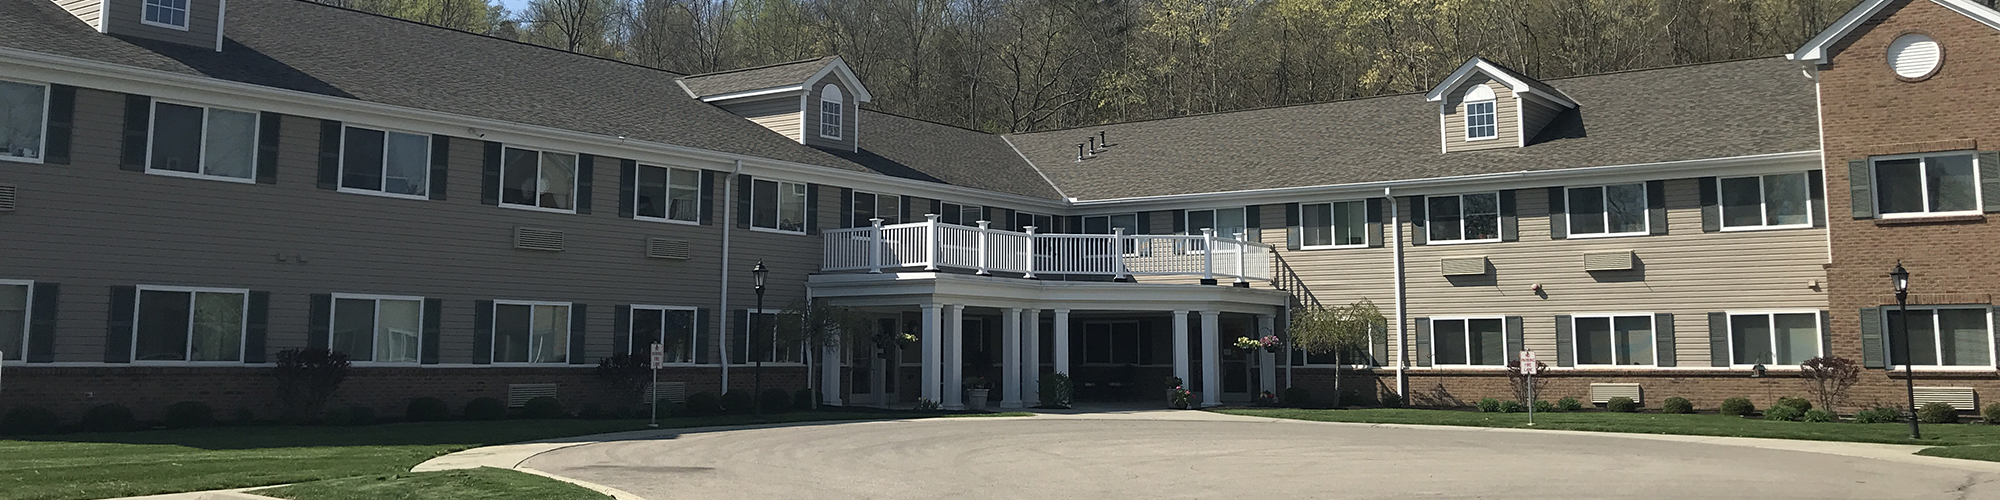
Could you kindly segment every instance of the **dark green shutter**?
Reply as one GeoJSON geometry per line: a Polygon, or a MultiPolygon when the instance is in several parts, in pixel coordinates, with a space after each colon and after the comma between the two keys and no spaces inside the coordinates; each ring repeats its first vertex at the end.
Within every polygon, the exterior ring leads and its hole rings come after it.
{"type": "Polygon", "coordinates": [[[1501,241],[1513,242],[1519,240],[1518,216],[1516,210],[1516,194],[1514,190],[1503,190],[1498,193],[1499,228],[1501,241]]]}
{"type": "Polygon", "coordinates": [[[284,114],[270,112],[260,112],[256,162],[256,182],[262,184],[276,184],[279,146],[281,139],[281,126],[284,114]]]}
{"type": "Polygon", "coordinates": [[[1524,318],[1520,316],[1504,316],[1504,332],[1506,347],[1502,355],[1507,359],[1515,359],[1515,351],[1525,351],[1524,318]]]}
{"type": "Polygon", "coordinates": [[[1364,214],[1365,218],[1364,239],[1368,247],[1375,248],[1385,247],[1384,198],[1369,198],[1364,203],[1364,214]]]}
{"type": "MultiPolygon", "coordinates": [[[[147,95],[127,94],[123,122],[120,170],[144,172],[147,161],[150,119],[151,119],[151,99],[147,95]]],[[[119,362],[129,362],[129,349],[125,361],[119,362]]]]}
{"type": "Polygon", "coordinates": [[[243,362],[251,364],[260,364],[266,362],[269,326],[270,291],[250,291],[247,298],[247,304],[243,362]]]}
{"type": "Polygon", "coordinates": [[[482,205],[495,206],[499,205],[499,196],[504,148],[500,142],[485,141],[483,146],[480,201],[482,205]]]}
{"type": "Polygon", "coordinates": [[[900,199],[900,205],[899,220],[905,223],[914,222],[912,215],[914,211],[915,199],[914,197],[905,196],[900,199]]]}
{"type": "Polygon", "coordinates": [[[700,175],[699,194],[699,223],[704,226],[713,225],[715,181],[716,171],[702,170],[700,175]]]}
{"type": "Polygon", "coordinates": [[[307,333],[307,347],[318,348],[330,348],[330,326],[334,301],[330,294],[311,294],[310,297],[307,333]]]}
{"type": "Polygon", "coordinates": [[[1868,161],[1864,160],[1852,160],[1848,162],[1848,179],[1850,183],[1850,202],[1853,219],[1871,219],[1874,215],[1873,201],[1871,187],[1872,178],[1868,161]]]}
{"type": "Polygon", "coordinates": [[[1379,367],[1388,365],[1390,361],[1389,355],[1389,337],[1386,329],[1378,329],[1375,331],[1371,332],[1372,341],[1371,360],[1370,366],[1374,366],[1379,367]]]}
{"type": "Polygon", "coordinates": [[[2000,151],[1981,151],[1977,153],[1978,168],[1982,186],[1983,206],[1983,211],[1987,213],[2000,212],[2000,151]]]}
{"type": "Polygon", "coordinates": [[[128,363],[132,361],[131,351],[133,339],[137,292],[134,286],[115,286],[110,288],[109,316],[107,321],[106,340],[104,348],[104,362],[109,363],[128,363]]]}
{"type": "Polygon", "coordinates": [[[1556,359],[1556,367],[1571,367],[1575,365],[1575,356],[1573,352],[1573,343],[1571,316],[1567,315],[1556,315],[1555,320],[1556,342],[1557,346],[1556,359]]]}
{"type": "Polygon", "coordinates": [[[1719,232],[1721,228],[1719,181],[1717,177],[1704,177],[1697,179],[1702,222],[1702,231],[1706,233],[1719,232]]]}
{"type": "Polygon", "coordinates": [[[342,122],[333,120],[321,120],[320,143],[318,158],[317,187],[324,190],[337,190],[340,182],[340,167],[343,126],[342,122]]]}
{"type": "Polygon", "coordinates": [[[1656,235],[1662,235],[1669,234],[1669,224],[1667,215],[1665,187],[1665,181],[1646,181],[1645,186],[1648,206],[1647,211],[1648,218],[1649,234],[1656,235]]]}
{"type": "Polygon", "coordinates": [[[637,162],[633,160],[621,160],[619,170],[619,199],[618,216],[622,218],[634,218],[636,213],[636,188],[637,162]]]}
{"type": "Polygon", "coordinates": [[[1420,367],[1432,366],[1431,344],[1431,320],[1427,317],[1415,318],[1415,328],[1416,336],[1415,341],[1416,353],[1413,365],[1420,367]]]}
{"type": "Polygon", "coordinates": [[[587,304],[573,303],[570,307],[570,326],[568,342],[568,363],[573,365],[586,364],[586,350],[588,334],[587,321],[587,304]]]}
{"type": "Polygon", "coordinates": [[[1831,316],[1829,310],[1820,310],[1819,317],[1820,356],[1826,357],[1830,357],[1834,356],[1831,342],[1831,316]]]}
{"type": "Polygon", "coordinates": [[[76,87],[56,84],[50,86],[50,94],[43,157],[44,164],[68,165],[71,161],[72,141],[74,125],[74,115],[76,92],[76,87]]]}
{"type": "Polygon", "coordinates": [[[1151,218],[1151,212],[1140,211],[1135,214],[1135,228],[1131,228],[1125,233],[1129,235],[1138,234],[1155,234],[1152,229],[1151,218]]]}
{"type": "Polygon", "coordinates": [[[753,205],[751,198],[754,181],[754,177],[746,174],[738,174],[737,179],[737,216],[736,227],[749,229],[752,225],[753,205]]]}
{"type": "Polygon", "coordinates": [[[1863,362],[1864,368],[1874,369],[1887,367],[1885,352],[1886,342],[1883,326],[1883,316],[1879,307],[1859,308],[1859,325],[1863,362]]]}
{"type": "Polygon", "coordinates": [[[929,213],[943,215],[943,202],[938,199],[932,199],[930,202],[929,213]]]}
{"type": "Polygon", "coordinates": [[[1549,211],[1549,219],[1551,239],[1567,239],[1568,233],[1568,222],[1565,192],[1563,187],[1549,187],[1547,192],[1549,211]]]}
{"type": "MultiPolygon", "coordinates": [[[[1167,234],[1189,234],[1190,229],[1187,224],[1186,210],[1170,210],[1171,228],[1167,234]]],[[[1150,226],[1141,222],[1141,226],[1148,230],[1150,234],[1150,226]]],[[[1145,214],[1141,212],[1141,217],[1144,218],[1145,214]]]]}
{"type": "Polygon", "coordinates": [[[1245,216],[1247,229],[1246,233],[1246,237],[1249,241],[1258,242],[1263,242],[1262,233],[1261,210],[1261,205],[1250,205],[1245,207],[1245,216]]]}
{"type": "Polygon", "coordinates": [[[751,359],[747,354],[753,352],[754,340],[748,333],[749,329],[748,322],[749,314],[747,309],[735,309],[730,320],[731,332],[727,342],[722,343],[728,352],[721,353],[726,364],[739,364],[748,363],[751,359]],[[736,352],[745,352],[747,356],[741,357],[732,356],[736,352]],[[744,345],[734,344],[740,339],[744,345]]]}
{"type": "Polygon", "coordinates": [[[579,154],[576,173],[575,212],[579,214],[591,214],[592,208],[595,155],[585,154],[579,154]]]}
{"type": "Polygon", "coordinates": [[[714,337],[715,333],[710,330],[712,310],[707,308],[698,308],[696,312],[694,330],[695,343],[694,348],[696,364],[714,364],[714,337]]]}
{"type": "Polygon", "coordinates": [[[442,299],[434,298],[424,299],[422,328],[420,340],[420,364],[440,364],[441,345],[442,299]]]}
{"type": "Polygon", "coordinates": [[[639,343],[632,339],[631,323],[632,307],[628,305],[614,305],[613,346],[613,355],[619,355],[649,353],[649,351],[641,351],[639,343]]]}
{"type": "Polygon", "coordinates": [[[490,300],[476,300],[474,306],[473,338],[471,359],[473,364],[491,364],[493,356],[495,303],[490,300]]]}
{"type": "Polygon", "coordinates": [[[432,135],[431,142],[430,177],[428,184],[430,200],[439,201],[447,200],[447,190],[449,174],[451,137],[443,135],[432,135]]]}
{"type": "Polygon", "coordinates": [[[820,211],[819,194],[821,186],[818,184],[809,184],[807,186],[807,192],[805,212],[805,230],[806,234],[819,234],[820,228],[820,211]]]}
{"type": "Polygon", "coordinates": [[[1411,217],[1410,221],[1412,238],[1411,245],[1426,245],[1428,240],[1427,202],[1425,196],[1413,196],[1409,198],[1411,217]]]}
{"type": "Polygon", "coordinates": [[[1827,227],[1828,218],[1824,178],[1824,172],[1820,169],[1807,172],[1812,227],[1821,228],[1827,227]]]}
{"type": "Polygon", "coordinates": [[[1727,323],[1728,319],[1726,313],[1717,312],[1708,314],[1708,323],[1711,363],[1711,367],[1726,367],[1731,366],[1731,355],[1727,323]]]}
{"type": "Polygon", "coordinates": [[[1286,250],[1299,250],[1302,246],[1302,209],[1300,203],[1286,203],[1285,208],[1285,221],[1287,234],[1286,250]]]}
{"type": "Polygon", "coordinates": [[[842,187],[839,191],[838,205],[840,206],[838,213],[837,227],[842,228],[847,228],[856,227],[854,220],[854,198],[852,189],[842,187]]]}
{"type": "Polygon", "coordinates": [[[1664,367],[1677,367],[1677,351],[1675,343],[1674,315],[1670,313],[1655,313],[1654,323],[1657,366],[1664,367]]]}
{"type": "Polygon", "coordinates": [[[54,362],[54,346],[60,290],[59,284],[51,282],[35,282],[32,286],[32,300],[33,306],[30,315],[27,343],[24,360],[31,363],[54,362]]]}

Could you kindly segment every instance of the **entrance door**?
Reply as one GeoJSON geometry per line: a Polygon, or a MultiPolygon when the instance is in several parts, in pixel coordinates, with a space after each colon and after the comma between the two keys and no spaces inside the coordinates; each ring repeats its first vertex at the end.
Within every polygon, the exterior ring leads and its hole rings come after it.
{"type": "MultiPolygon", "coordinates": [[[[894,368],[897,345],[893,342],[884,347],[870,341],[855,344],[849,349],[850,391],[849,400],[863,405],[886,406],[896,401],[894,368]]],[[[894,338],[898,331],[896,318],[880,318],[876,320],[875,338],[894,338]]]]}
{"type": "Polygon", "coordinates": [[[1223,328],[1224,335],[1220,335],[1218,341],[1223,345],[1217,346],[1220,351],[1222,393],[1220,399],[1225,401],[1238,402],[1251,400],[1258,385],[1256,381],[1256,359],[1258,355],[1256,351],[1248,351],[1234,347],[1235,340],[1244,335],[1233,333],[1233,329],[1223,328]]]}

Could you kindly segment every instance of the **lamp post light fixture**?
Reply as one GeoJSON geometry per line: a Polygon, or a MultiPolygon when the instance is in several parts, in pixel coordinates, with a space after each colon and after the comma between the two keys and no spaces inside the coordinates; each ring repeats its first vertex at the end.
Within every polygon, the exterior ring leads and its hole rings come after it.
{"type": "Polygon", "coordinates": [[[1904,339],[1899,347],[1904,359],[1905,378],[1909,409],[1910,436],[1912,440],[1921,439],[1916,403],[1914,397],[1913,356],[1911,345],[1907,300],[1909,284],[1909,273],[1899,261],[1889,275],[1892,279],[1892,283],[1899,306],[1899,328],[1904,339]]]}
{"type": "Polygon", "coordinates": [[[754,284],[753,289],[757,298],[757,310],[755,314],[747,315],[752,318],[751,332],[749,342],[756,364],[754,370],[754,387],[752,395],[754,413],[758,416],[762,416],[762,397],[761,370],[764,356],[769,353],[769,349],[755,349],[763,335],[762,323],[763,301],[765,293],[765,281],[768,270],[760,259],[751,271],[754,277],[754,284]]]}

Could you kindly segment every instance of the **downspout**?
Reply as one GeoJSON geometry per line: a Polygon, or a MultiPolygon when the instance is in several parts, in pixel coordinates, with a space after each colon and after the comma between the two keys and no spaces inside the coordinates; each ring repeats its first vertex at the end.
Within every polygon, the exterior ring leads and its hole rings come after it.
{"type": "Polygon", "coordinates": [[[1397,364],[1396,369],[1397,393],[1407,404],[1409,388],[1408,371],[1409,363],[1408,358],[1406,322],[1407,312],[1406,281],[1404,270],[1404,248],[1402,242],[1403,225],[1400,220],[1399,205],[1392,193],[1392,188],[1384,188],[1384,195],[1388,202],[1392,227],[1393,265],[1395,307],[1397,364]]]}
{"type": "Polygon", "coordinates": [[[722,315],[721,328],[718,332],[717,353],[720,366],[721,394],[729,391],[728,334],[732,317],[729,307],[729,279],[731,235],[736,215],[734,195],[742,168],[742,160],[734,160],[734,170],[726,177],[725,188],[725,219],[722,228],[720,268],[720,314],[722,315]]]}

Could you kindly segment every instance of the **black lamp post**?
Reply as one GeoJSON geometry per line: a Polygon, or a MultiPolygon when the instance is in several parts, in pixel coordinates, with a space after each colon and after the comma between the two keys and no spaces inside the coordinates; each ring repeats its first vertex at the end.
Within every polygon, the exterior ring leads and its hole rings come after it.
{"type": "Polygon", "coordinates": [[[1908,396],[1910,433],[1913,440],[1920,439],[1920,429],[1914,395],[1913,363],[1907,306],[1909,274],[1899,261],[1890,274],[1899,306],[1899,327],[1902,333],[1903,341],[1899,347],[1904,358],[1906,388],[1908,396]]]}
{"type": "Polygon", "coordinates": [[[754,412],[758,416],[762,416],[762,398],[761,371],[764,356],[768,354],[767,350],[755,348],[759,345],[758,340],[763,337],[761,320],[765,290],[765,278],[768,270],[760,260],[751,271],[754,277],[754,285],[753,289],[757,298],[757,310],[755,314],[748,315],[752,318],[751,333],[749,342],[756,364],[754,370],[754,391],[752,395],[754,412]]]}

